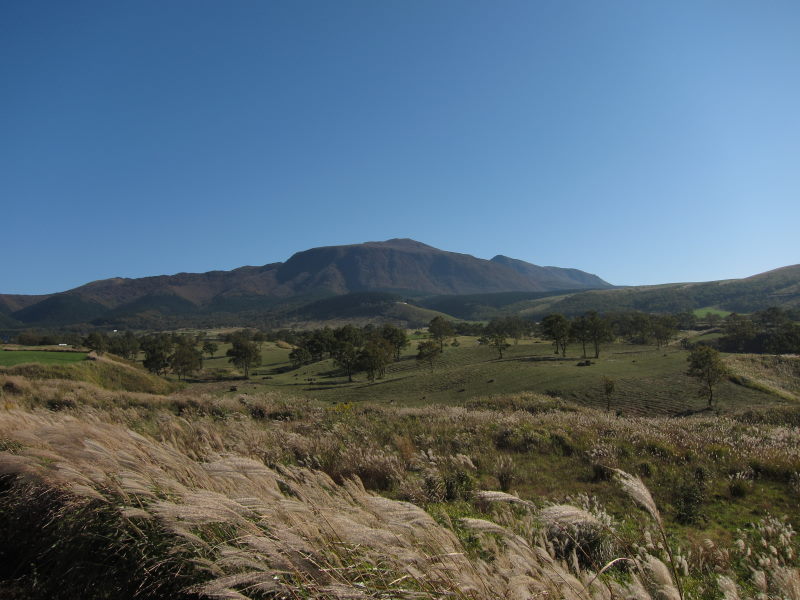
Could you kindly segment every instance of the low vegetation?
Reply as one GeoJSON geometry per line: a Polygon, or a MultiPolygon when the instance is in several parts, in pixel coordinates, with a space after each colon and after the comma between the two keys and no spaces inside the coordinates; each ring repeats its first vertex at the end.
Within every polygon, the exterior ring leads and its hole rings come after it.
{"type": "MultiPolygon", "coordinates": [[[[343,326],[266,334],[257,330],[106,335],[95,331],[82,340],[93,353],[39,352],[41,361],[0,367],[0,598],[291,598],[526,599],[543,596],[573,600],[765,600],[800,597],[796,507],[800,497],[800,357],[719,352],[731,333],[752,331],[739,315],[728,315],[718,330],[683,329],[695,315],[587,314],[573,318],[553,314],[537,327],[515,316],[485,323],[454,323],[437,314],[426,329],[411,332],[393,325],[343,326]],[[55,354],[71,355],[71,363],[47,360],[55,354]]],[[[793,320],[775,312],[745,318],[763,339],[791,340],[793,320]]]]}
{"type": "Polygon", "coordinates": [[[0,422],[0,566],[0,595],[17,598],[282,598],[528,598],[542,594],[557,598],[729,598],[731,593],[791,597],[798,583],[796,527],[800,441],[798,428],[747,415],[678,418],[624,418],[535,394],[477,398],[461,407],[401,407],[319,403],[278,394],[206,396],[189,390],[169,396],[114,392],[83,383],[2,376],[0,422]],[[71,397],[68,406],[52,400],[71,397]]]}
{"type": "MultiPolygon", "coordinates": [[[[157,394],[169,393],[179,388],[177,384],[153,375],[138,365],[108,356],[95,356],[89,361],[85,353],[47,352],[34,352],[28,357],[37,362],[26,362],[7,367],[0,366],[0,376],[20,377],[33,380],[61,380],[87,382],[106,389],[157,394]],[[69,356],[71,359],[64,361],[51,358],[58,356],[69,356]]],[[[0,353],[0,357],[6,354],[19,354],[16,352],[0,353]]]]}

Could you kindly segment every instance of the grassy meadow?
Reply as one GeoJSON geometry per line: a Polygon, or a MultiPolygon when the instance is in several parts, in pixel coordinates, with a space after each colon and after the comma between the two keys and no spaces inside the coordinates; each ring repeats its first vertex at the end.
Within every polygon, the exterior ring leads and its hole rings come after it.
{"type": "MultiPolygon", "coordinates": [[[[685,374],[687,352],[675,344],[665,347],[618,344],[605,344],[598,359],[591,358],[591,366],[577,366],[583,359],[580,345],[568,346],[566,359],[554,354],[552,344],[538,340],[524,339],[504,352],[502,360],[492,347],[479,345],[475,337],[459,336],[457,346],[447,345],[432,369],[415,361],[416,340],[402,352],[400,361],[390,364],[384,378],[370,383],[362,372],[355,375],[352,383],[338,370],[330,359],[292,369],[288,358],[291,346],[266,342],[262,346],[262,365],[252,371],[250,380],[231,381],[237,375],[224,355],[228,346],[222,343],[215,358],[204,360],[205,373],[191,387],[226,392],[232,384],[249,393],[277,391],[327,402],[370,402],[420,406],[428,404],[460,404],[474,397],[531,392],[562,398],[583,406],[606,408],[602,379],[605,375],[615,381],[615,390],[611,400],[611,412],[629,416],[673,415],[703,410],[707,403],[697,395],[698,383],[685,374]]],[[[786,400],[768,391],[724,381],[719,388],[719,408],[724,411],[780,403],[786,400]]]]}
{"type": "Polygon", "coordinates": [[[13,351],[0,351],[0,366],[12,366],[27,363],[37,363],[49,365],[54,364],[56,365],[76,363],[85,360],[87,356],[87,352],[55,351],[29,350],[15,350],[13,351]]]}
{"type": "Polygon", "coordinates": [[[800,358],[726,355],[732,376],[718,387],[719,404],[709,411],[685,372],[687,352],[675,344],[664,348],[609,343],[589,366],[582,366],[580,346],[570,346],[566,359],[556,356],[549,342],[522,340],[503,355],[469,337],[460,337],[431,368],[414,360],[415,343],[374,383],[358,373],[351,384],[328,360],[292,370],[287,343],[263,343],[261,364],[246,381],[228,364],[223,343],[197,376],[183,384],[153,376],[137,365],[108,355],[67,365],[36,363],[0,367],[0,598],[40,598],[400,599],[527,600],[540,597],[574,600],[765,600],[800,597],[800,564],[796,528],[800,526],[800,358]],[[602,391],[602,376],[616,381],[609,411],[602,391]]]}

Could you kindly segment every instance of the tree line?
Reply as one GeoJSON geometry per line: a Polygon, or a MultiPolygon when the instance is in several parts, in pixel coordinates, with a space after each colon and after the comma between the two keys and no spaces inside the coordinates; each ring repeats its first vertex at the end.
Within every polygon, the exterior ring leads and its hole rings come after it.
{"type": "Polygon", "coordinates": [[[296,347],[289,353],[289,359],[295,368],[328,358],[333,359],[335,365],[345,373],[350,381],[356,372],[365,372],[370,382],[383,377],[389,364],[400,359],[401,352],[410,343],[406,331],[391,324],[376,326],[370,324],[363,327],[347,325],[335,329],[328,327],[311,331],[292,332],[282,339],[296,347]]]}
{"type": "Polygon", "coordinates": [[[793,354],[800,353],[800,324],[796,323],[800,316],[800,311],[792,311],[773,307],[750,315],[742,315],[733,313],[724,318],[721,328],[724,335],[716,342],[719,349],[728,352],[770,354],[793,354]]]}

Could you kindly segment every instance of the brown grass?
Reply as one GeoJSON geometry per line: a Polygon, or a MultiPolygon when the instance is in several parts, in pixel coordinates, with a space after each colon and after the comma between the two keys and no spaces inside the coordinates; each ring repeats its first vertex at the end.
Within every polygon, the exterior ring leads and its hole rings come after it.
{"type": "MultiPolygon", "coordinates": [[[[763,588],[767,595],[793,597],[798,579],[794,530],[787,522],[770,518],[740,534],[734,546],[684,557],[671,539],[653,544],[655,529],[628,510],[638,529],[635,538],[588,496],[554,504],[488,489],[500,457],[549,452],[563,459],[617,466],[626,460],[608,440],[624,440],[638,448],[655,448],[670,459],[711,447],[749,460],[783,457],[783,465],[798,464],[798,431],[787,427],[745,424],[727,419],[618,419],[596,411],[550,408],[509,411],[456,408],[327,407],[278,395],[209,397],[167,396],[114,392],[85,383],[3,377],[0,383],[0,550],[0,596],[28,597],[391,598],[525,599],[543,597],[589,600],[675,598],[681,578],[727,577],[737,589],[763,588]],[[528,451],[497,448],[498,441],[528,451]]],[[[661,526],[662,516],[643,480],[619,471],[622,484],[661,526]]],[[[732,594],[728,580],[719,580],[720,589],[732,594]]],[[[523,478],[531,477],[517,464],[513,471],[523,478]]]]}

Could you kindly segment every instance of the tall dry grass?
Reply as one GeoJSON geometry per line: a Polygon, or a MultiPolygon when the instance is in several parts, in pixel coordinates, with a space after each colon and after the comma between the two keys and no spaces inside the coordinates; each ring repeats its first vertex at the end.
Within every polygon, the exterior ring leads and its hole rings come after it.
{"type": "Polygon", "coordinates": [[[731,548],[705,544],[682,553],[666,530],[656,501],[641,479],[618,470],[620,486],[653,518],[637,517],[631,502],[628,517],[638,522],[636,539],[595,500],[580,496],[554,504],[478,487],[504,454],[498,443],[540,452],[554,452],[616,467],[624,460],[609,440],[618,437],[636,446],[678,456],[687,451],[741,452],[744,458],[781,456],[788,466],[796,458],[798,433],[790,427],[747,424],[732,420],[619,419],[590,411],[429,408],[326,407],[280,396],[176,397],[110,392],[86,384],[3,378],[0,386],[0,596],[71,598],[465,598],[484,600],[549,597],[587,600],[738,597],[794,598],[798,579],[795,532],[787,522],[771,517],[740,533],[731,548]],[[426,506],[446,507],[436,519],[426,506]],[[414,503],[376,495],[379,490],[414,503]]]}

